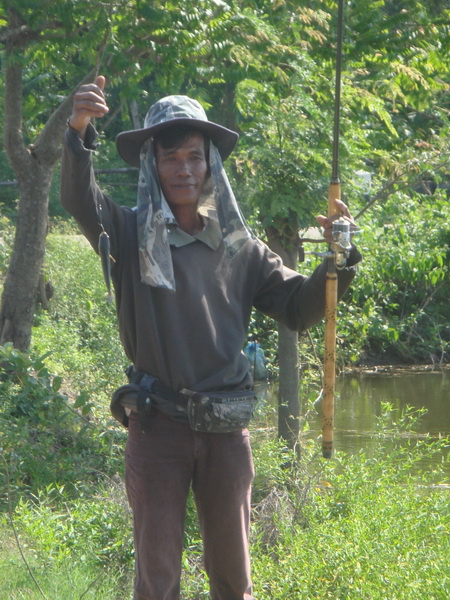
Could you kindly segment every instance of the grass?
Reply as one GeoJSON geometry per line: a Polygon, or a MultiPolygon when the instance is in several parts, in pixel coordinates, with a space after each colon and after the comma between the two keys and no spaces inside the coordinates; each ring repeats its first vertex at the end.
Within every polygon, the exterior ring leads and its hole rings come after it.
{"type": "MultiPolygon", "coordinates": [[[[398,450],[405,460],[387,456],[385,443],[381,441],[377,453],[369,459],[361,452],[354,456],[338,455],[329,462],[317,457],[317,448],[309,444],[304,447],[302,464],[286,467],[287,453],[272,437],[255,432],[253,441],[256,470],[254,519],[252,525],[253,576],[256,598],[275,600],[308,600],[316,598],[374,600],[381,598],[392,600],[443,600],[450,597],[450,489],[427,482],[439,480],[439,470],[423,474],[419,479],[411,477],[410,463],[430,451],[426,441],[398,450]]],[[[13,518],[23,552],[48,600],[91,598],[106,600],[127,600],[130,596],[133,561],[131,522],[121,476],[82,483],[78,497],[62,487],[50,486],[36,494],[15,494],[13,518]]],[[[25,597],[29,600],[42,597],[31,578],[14,542],[11,524],[5,511],[0,523],[1,538],[0,571],[3,583],[0,600],[25,597]]],[[[183,579],[183,599],[195,600],[209,597],[201,565],[201,543],[191,502],[189,506],[183,579]]],[[[448,442],[443,439],[441,450],[445,452],[448,442]]]]}
{"type": "MultiPolygon", "coordinates": [[[[450,596],[450,531],[450,490],[444,487],[431,488],[426,484],[411,479],[407,461],[394,464],[380,452],[378,456],[369,460],[361,453],[353,457],[340,456],[327,465],[322,474],[326,479],[312,491],[300,519],[296,519],[296,511],[279,511],[275,514],[289,516],[277,520],[278,539],[269,546],[256,545],[254,567],[257,596],[277,600],[282,598],[303,599],[321,598],[375,600],[382,598],[393,600],[429,599],[442,600],[450,596]]],[[[421,450],[416,447],[410,451],[417,455],[421,450]]]]}

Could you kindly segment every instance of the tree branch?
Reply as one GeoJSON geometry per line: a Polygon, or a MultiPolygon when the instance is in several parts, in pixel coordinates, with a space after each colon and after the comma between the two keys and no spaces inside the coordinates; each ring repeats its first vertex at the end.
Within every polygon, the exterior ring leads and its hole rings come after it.
{"type": "MultiPolygon", "coordinates": [[[[355,217],[355,221],[358,219],[378,201],[387,199],[392,193],[405,190],[411,188],[413,184],[420,180],[421,176],[427,173],[427,171],[422,171],[409,178],[405,177],[406,169],[403,169],[398,176],[392,176],[370,200],[358,213],[355,217]]],[[[434,167],[434,171],[442,169],[446,167],[450,164],[450,160],[445,160],[434,167]]]]}
{"type": "Polygon", "coordinates": [[[59,156],[60,151],[62,134],[65,128],[67,119],[70,115],[72,108],[74,96],[78,88],[84,84],[93,81],[98,74],[99,69],[109,37],[110,31],[108,27],[97,52],[95,67],[93,67],[89,73],[64,100],[48,119],[44,127],[39,134],[34,145],[34,150],[40,161],[52,166],[59,156]]]}
{"type": "Polygon", "coordinates": [[[9,159],[16,173],[21,167],[27,159],[29,155],[23,142],[22,131],[22,67],[19,61],[14,58],[11,54],[7,53],[6,58],[4,98],[5,116],[3,132],[4,146],[9,159]]]}
{"type": "Polygon", "coordinates": [[[60,152],[62,135],[66,127],[66,122],[71,113],[74,97],[79,87],[84,84],[94,80],[96,73],[96,66],[79,83],[55,110],[50,116],[45,125],[38,135],[33,146],[33,152],[40,162],[52,166],[59,156],[60,152]]]}

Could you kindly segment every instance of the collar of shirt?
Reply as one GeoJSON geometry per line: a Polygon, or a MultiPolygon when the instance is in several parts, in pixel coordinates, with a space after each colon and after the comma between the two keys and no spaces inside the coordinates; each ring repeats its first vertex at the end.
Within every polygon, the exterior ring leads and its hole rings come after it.
{"type": "Polygon", "coordinates": [[[201,241],[213,250],[217,250],[222,242],[222,237],[219,225],[215,220],[205,217],[203,214],[202,217],[205,223],[203,230],[193,235],[187,233],[177,226],[169,226],[168,231],[168,238],[170,246],[179,247],[185,246],[196,241],[201,241]]]}

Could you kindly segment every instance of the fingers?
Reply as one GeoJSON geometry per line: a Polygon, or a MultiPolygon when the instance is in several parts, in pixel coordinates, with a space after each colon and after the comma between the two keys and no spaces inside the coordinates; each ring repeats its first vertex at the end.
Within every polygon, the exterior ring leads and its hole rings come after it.
{"type": "Polygon", "coordinates": [[[351,223],[352,225],[357,226],[351,214],[347,205],[341,200],[336,199],[334,200],[336,208],[339,212],[338,214],[328,217],[322,215],[318,215],[317,219],[319,223],[322,227],[331,227],[333,222],[338,219],[343,218],[351,223]]]}
{"type": "Polygon", "coordinates": [[[71,116],[69,121],[71,127],[77,130],[82,138],[83,138],[91,118],[100,118],[109,112],[104,93],[105,81],[105,77],[100,75],[96,77],[94,82],[80,86],[74,97],[74,102],[71,116]]]}
{"type": "Polygon", "coordinates": [[[345,203],[340,200],[336,199],[334,202],[339,213],[330,217],[319,215],[316,217],[319,224],[323,229],[323,235],[325,240],[330,244],[332,240],[332,236],[333,222],[339,219],[342,219],[350,223],[350,235],[352,236],[357,227],[355,222],[350,212],[348,207],[345,203]]]}
{"type": "Polygon", "coordinates": [[[337,209],[338,209],[342,215],[351,219],[351,215],[348,206],[342,201],[338,199],[334,200],[337,209]]]}
{"type": "Polygon", "coordinates": [[[318,215],[316,218],[320,226],[326,229],[331,229],[333,225],[333,222],[339,219],[343,219],[351,224],[355,229],[356,225],[354,220],[351,215],[347,216],[343,215],[337,215],[332,217],[328,217],[323,215],[318,215]]]}
{"type": "Polygon", "coordinates": [[[322,215],[318,215],[316,218],[316,219],[321,227],[325,228],[327,224],[328,219],[326,216],[322,215]]]}
{"type": "Polygon", "coordinates": [[[102,92],[103,92],[105,85],[106,80],[104,76],[100,75],[101,76],[97,76],[95,80],[95,84],[99,87],[102,92]]]}
{"type": "Polygon", "coordinates": [[[98,77],[94,83],[88,84],[81,86],[75,95],[74,104],[74,113],[83,113],[83,116],[96,117],[102,117],[109,111],[103,91],[103,88],[105,83],[104,78],[98,77]]]}

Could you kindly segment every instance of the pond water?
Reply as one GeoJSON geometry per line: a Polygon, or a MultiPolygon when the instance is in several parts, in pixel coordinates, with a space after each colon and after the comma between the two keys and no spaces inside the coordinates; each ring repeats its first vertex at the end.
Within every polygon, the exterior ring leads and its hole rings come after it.
{"type": "MultiPolygon", "coordinates": [[[[376,434],[377,428],[377,419],[382,413],[382,406],[384,402],[391,404],[394,410],[394,415],[398,417],[406,407],[427,410],[413,429],[420,435],[428,434],[432,437],[445,436],[450,437],[450,369],[425,370],[421,369],[397,368],[396,369],[355,372],[339,376],[336,382],[334,442],[335,450],[347,453],[354,453],[362,449],[369,455],[379,442],[379,438],[376,434]]],[[[310,411],[308,422],[310,430],[303,435],[314,439],[320,437],[322,428],[321,413],[310,411]]],[[[450,465],[448,461],[445,470],[450,479],[450,465]]],[[[306,413],[309,407],[302,407],[302,415],[306,413]]],[[[275,385],[272,392],[276,395],[275,385]]],[[[438,462],[441,457],[435,457],[438,462]]]]}

